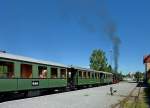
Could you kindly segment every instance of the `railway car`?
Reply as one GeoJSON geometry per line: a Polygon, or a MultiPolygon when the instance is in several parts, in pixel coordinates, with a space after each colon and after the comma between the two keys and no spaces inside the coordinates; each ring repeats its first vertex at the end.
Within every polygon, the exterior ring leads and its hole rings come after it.
{"type": "Polygon", "coordinates": [[[105,84],[112,84],[113,82],[113,74],[108,72],[102,72],[104,76],[105,77],[101,79],[105,81],[102,82],[105,84]]]}
{"type": "Polygon", "coordinates": [[[25,92],[28,94],[26,95],[32,94],[39,93],[38,90],[42,89],[46,89],[60,87],[62,88],[67,86],[67,72],[68,66],[61,64],[52,62],[44,61],[39,60],[21,56],[5,53],[0,53],[0,92],[7,92],[14,91],[25,92]]]}
{"type": "Polygon", "coordinates": [[[72,76],[72,80],[71,83],[73,83],[73,87],[77,88],[80,87],[84,86],[93,85],[100,83],[99,78],[98,80],[99,75],[98,77],[98,72],[95,71],[90,69],[78,67],[76,66],[71,66],[70,68],[73,74],[72,76]]]}
{"type": "Polygon", "coordinates": [[[79,67],[74,66],[70,66],[71,71],[72,75],[71,73],[69,77],[68,75],[68,80],[72,80],[68,82],[72,83],[68,85],[72,85],[73,88],[76,88],[86,86],[95,86],[107,84],[111,84],[113,81],[113,74],[111,73],[100,71],[96,71],[91,69],[79,67]]]}
{"type": "Polygon", "coordinates": [[[0,94],[16,92],[23,93],[27,96],[34,96],[39,95],[42,90],[43,90],[62,89],[73,90],[76,88],[87,85],[99,85],[112,83],[112,74],[110,73],[100,71],[96,71],[91,69],[82,68],[73,66],[68,66],[63,64],[46,61],[39,60],[27,57],[15,55],[3,52],[4,53],[0,53],[0,94]]]}

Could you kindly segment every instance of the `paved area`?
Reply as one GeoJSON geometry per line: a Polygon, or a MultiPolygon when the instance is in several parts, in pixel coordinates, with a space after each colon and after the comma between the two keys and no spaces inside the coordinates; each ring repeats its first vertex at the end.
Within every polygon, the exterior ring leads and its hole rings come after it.
{"type": "Polygon", "coordinates": [[[17,100],[1,103],[0,104],[0,108],[111,108],[111,105],[117,103],[124,98],[126,98],[123,96],[127,96],[134,88],[134,87],[138,84],[134,83],[120,82],[122,83],[110,85],[98,87],[85,89],[76,91],[67,92],[63,93],[55,94],[44,96],[37,97],[25,99],[17,100]],[[109,92],[110,88],[111,87],[112,87],[118,91],[114,94],[114,96],[111,96],[109,92]]]}

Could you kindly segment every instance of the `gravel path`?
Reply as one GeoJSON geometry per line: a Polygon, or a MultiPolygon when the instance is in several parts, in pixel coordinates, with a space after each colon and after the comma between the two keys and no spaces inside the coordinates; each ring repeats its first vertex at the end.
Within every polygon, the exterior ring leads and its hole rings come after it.
{"type": "Polygon", "coordinates": [[[85,89],[76,91],[67,92],[63,93],[55,94],[44,96],[37,97],[25,99],[17,100],[1,103],[0,104],[0,108],[111,108],[111,105],[119,102],[119,100],[121,100],[131,92],[137,84],[135,83],[134,83],[120,82],[122,83],[110,85],[98,87],[85,89]],[[118,91],[113,95],[115,96],[110,96],[109,89],[110,91],[110,87],[112,87],[116,89],[118,91]],[[121,95],[123,96],[120,96],[121,95]]]}

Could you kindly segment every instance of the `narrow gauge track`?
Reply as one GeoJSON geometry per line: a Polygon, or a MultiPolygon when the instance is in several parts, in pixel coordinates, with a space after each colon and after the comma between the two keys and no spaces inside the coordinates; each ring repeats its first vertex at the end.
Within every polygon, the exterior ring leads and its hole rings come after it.
{"type": "MultiPolygon", "coordinates": [[[[127,102],[132,99],[134,102],[132,102],[136,104],[135,105],[133,108],[137,108],[137,105],[139,104],[137,104],[139,100],[139,96],[141,91],[141,85],[143,84],[139,83],[129,94],[128,96],[123,96],[124,97],[126,97],[124,99],[116,104],[112,105],[111,108],[126,108],[124,107],[127,102]]],[[[121,97],[122,97],[122,95],[120,95],[121,97]]]]}
{"type": "Polygon", "coordinates": [[[135,98],[135,104],[136,102],[135,107],[136,108],[137,108],[137,104],[139,100],[139,96],[141,91],[141,84],[138,85],[140,85],[138,89],[138,94],[135,98]]]}

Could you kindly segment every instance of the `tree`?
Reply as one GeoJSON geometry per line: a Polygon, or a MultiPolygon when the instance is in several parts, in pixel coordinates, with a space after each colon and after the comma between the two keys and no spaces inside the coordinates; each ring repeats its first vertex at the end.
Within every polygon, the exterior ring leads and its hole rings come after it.
{"type": "Polygon", "coordinates": [[[143,78],[144,74],[140,72],[137,71],[134,75],[135,78],[138,83],[142,78],[143,78]]]}
{"type": "Polygon", "coordinates": [[[112,67],[110,66],[112,65],[108,65],[107,68],[107,72],[111,72],[112,74],[113,70],[112,67]]]}
{"type": "Polygon", "coordinates": [[[95,70],[102,71],[106,71],[107,67],[107,59],[105,55],[105,52],[104,51],[99,49],[95,49],[95,51],[94,49],[90,57],[90,68],[95,70]]]}

